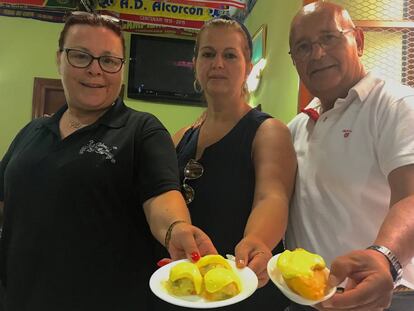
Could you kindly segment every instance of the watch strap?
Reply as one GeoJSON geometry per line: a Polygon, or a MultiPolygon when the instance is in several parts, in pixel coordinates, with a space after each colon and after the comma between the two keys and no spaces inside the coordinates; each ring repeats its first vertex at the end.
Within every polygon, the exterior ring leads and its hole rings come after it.
{"type": "Polygon", "coordinates": [[[394,284],[398,282],[401,278],[403,273],[402,266],[398,259],[395,255],[391,250],[384,246],[378,245],[372,245],[366,248],[369,249],[374,250],[378,252],[379,252],[385,256],[389,262],[390,266],[390,270],[393,280],[394,284]]]}

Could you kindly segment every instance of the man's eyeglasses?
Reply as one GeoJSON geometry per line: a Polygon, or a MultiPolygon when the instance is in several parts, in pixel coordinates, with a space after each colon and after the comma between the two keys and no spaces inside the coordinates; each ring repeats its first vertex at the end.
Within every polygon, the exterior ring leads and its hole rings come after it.
{"type": "Polygon", "coordinates": [[[65,48],[63,49],[66,53],[69,64],[76,68],[85,68],[91,65],[94,60],[98,60],[99,65],[102,70],[108,73],[116,73],[120,71],[125,61],[123,58],[112,56],[105,55],[96,57],[84,51],[79,50],[75,49],[65,48]]]}
{"type": "Polygon", "coordinates": [[[195,192],[194,190],[190,185],[186,184],[186,181],[196,179],[201,177],[203,173],[204,169],[202,165],[198,162],[193,159],[190,159],[188,163],[186,165],[184,169],[184,176],[182,188],[182,192],[184,197],[187,204],[189,204],[193,201],[195,196],[195,192]]]}
{"type": "Polygon", "coordinates": [[[347,33],[354,31],[356,29],[352,28],[346,30],[324,33],[319,36],[317,40],[313,41],[302,41],[294,46],[289,52],[294,60],[298,61],[302,61],[308,58],[311,54],[313,49],[313,44],[317,44],[326,51],[333,48],[341,42],[343,36],[347,33]]]}

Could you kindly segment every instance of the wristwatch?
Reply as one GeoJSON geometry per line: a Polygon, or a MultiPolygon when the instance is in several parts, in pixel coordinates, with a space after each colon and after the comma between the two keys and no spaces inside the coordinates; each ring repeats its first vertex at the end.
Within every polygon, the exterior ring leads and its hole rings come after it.
{"type": "Polygon", "coordinates": [[[378,245],[372,245],[367,248],[367,249],[371,249],[379,252],[385,256],[389,262],[390,266],[390,269],[394,284],[398,283],[401,280],[403,272],[402,267],[398,259],[395,255],[391,250],[384,246],[378,245]]]}

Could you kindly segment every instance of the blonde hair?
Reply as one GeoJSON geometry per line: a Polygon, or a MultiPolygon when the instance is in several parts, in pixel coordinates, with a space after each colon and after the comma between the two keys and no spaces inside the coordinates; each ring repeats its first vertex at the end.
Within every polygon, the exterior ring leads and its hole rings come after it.
{"type": "MultiPolygon", "coordinates": [[[[241,34],[244,39],[245,43],[242,49],[246,64],[250,64],[252,55],[252,41],[251,37],[246,28],[242,24],[235,20],[227,16],[224,16],[210,20],[204,24],[198,33],[196,37],[194,49],[194,58],[196,61],[198,56],[199,50],[199,45],[201,38],[202,34],[207,30],[213,28],[225,27],[233,29],[241,34]]],[[[244,83],[241,90],[241,94],[244,96],[246,101],[249,101],[250,95],[246,83],[244,83]]]]}
{"type": "Polygon", "coordinates": [[[250,62],[252,54],[251,39],[250,35],[247,30],[242,24],[235,20],[230,18],[225,18],[219,17],[221,18],[216,18],[209,21],[204,24],[201,28],[196,37],[194,51],[194,58],[197,59],[199,50],[199,45],[202,35],[207,29],[219,27],[226,27],[231,28],[237,31],[242,34],[242,35],[245,40],[245,44],[243,47],[243,52],[246,62],[250,62]]]}

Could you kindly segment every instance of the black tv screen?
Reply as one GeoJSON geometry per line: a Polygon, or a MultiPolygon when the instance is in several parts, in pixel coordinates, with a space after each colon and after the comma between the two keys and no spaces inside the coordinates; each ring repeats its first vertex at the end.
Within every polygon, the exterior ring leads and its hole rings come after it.
{"type": "Polygon", "coordinates": [[[128,98],[173,102],[186,104],[201,105],[203,101],[201,94],[195,92],[193,87],[194,77],[194,71],[192,60],[194,49],[194,41],[192,40],[170,38],[131,34],[130,60],[128,82],[128,98]]]}

